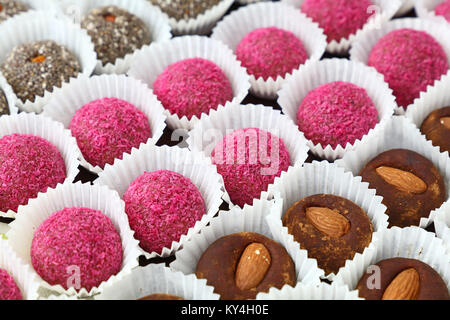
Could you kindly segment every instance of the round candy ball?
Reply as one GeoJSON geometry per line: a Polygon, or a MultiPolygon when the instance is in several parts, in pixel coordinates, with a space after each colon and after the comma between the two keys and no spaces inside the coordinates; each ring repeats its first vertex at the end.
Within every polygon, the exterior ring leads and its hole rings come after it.
{"type": "Polygon", "coordinates": [[[217,167],[217,169],[224,179],[225,187],[233,203],[242,207],[246,204],[252,204],[254,199],[260,197],[261,192],[267,190],[268,186],[274,182],[275,177],[280,176],[281,172],[287,170],[290,165],[290,158],[289,153],[283,141],[279,138],[266,131],[255,128],[237,129],[226,135],[221,142],[217,144],[211,154],[212,160],[217,167]]]}
{"type": "Polygon", "coordinates": [[[295,36],[292,32],[274,27],[255,29],[245,36],[238,45],[236,49],[236,55],[238,59],[247,70],[249,74],[253,75],[257,78],[261,77],[265,80],[271,77],[275,79],[279,76],[283,77],[288,73],[290,73],[306,62],[308,55],[302,41],[295,36]]]}
{"type": "Polygon", "coordinates": [[[151,130],[148,118],[145,114],[136,107],[126,101],[116,98],[102,98],[93,101],[85,105],[77,111],[70,122],[69,127],[84,157],[91,165],[103,168],[107,164],[113,164],[115,159],[122,159],[123,154],[131,152],[133,147],[138,148],[141,143],[146,143],[151,136],[151,130]]]}
{"type": "Polygon", "coordinates": [[[23,300],[20,290],[17,285],[13,278],[6,270],[2,269],[0,269],[0,300],[23,300]]]}
{"type": "Polygon", "coordinates": [[[211,109],[216,110],[219,105],[225,105],[225,103],[233,99],[233,90],[230,81],[222,70],[215,64],[208,60],[200,58],[192,58],[183,60],[170,65],[158,76],[153,85],[154,92],[163,105],[171,114],[175,114],[181,118],[185,115],[189,120],[194,116],[200,117],[202,113],[208,114],[211,109]]]}
{"type": "Polygon", "coordinates": [[[194,226],[197,221],[206,213],[205,204],[201,194],[195,185],[189,179],[178,173],[166,170],[145,173],[132,182],[124,194],[123,199],[125,203],[125,210],[128,217],[131,229],[135,231],[135,236],[140,242],[140,246],[147,252],[155,252],[160,253],[164,247],[170,248],[173,241],[179,241],[181,236],[187,233],[188,229],[194,226]]]}
{"type": "Polygon", "coordinates": [[[348,143],[353,144],[357,139],[361,139],[370,129],[374,128],[378,121],[378,112],[369,96],[365,90],[351,83],[339,81],[325,84],[309,92],[300,105],[297,112],[297,123],[300,131],[315,144],[320,144],[324,148],[329,144],[333,149],[339,145],[344,147],[348,143]]]}
{"type": "Polygon", "coordinates": [[[448,71],[448,59],[441,45],[431,36],[427,32],[410,29],[400,29],[391,32],[381,38],[371,50],[368,60],[368,65],[375,67],[378,71],[384,75],[385,80],[393,91],[396,97],[398,105],[407,108],[414,100],[420,96],[420,92],[426,91],[427,86],[432,84],[448,71]]]}
{"type": "Polygon", "coordinates": [[[435,14],[438,15],[443,16],[446,20],[450,22],[450,0],[446,0],[442,2],[435,7],[435,14]]]}
{"type": "Polygon", "coordinates": [[[338,43],[342,38],[347,38],[365,25],[373,12],[369,7],[374,4],[369,0],[305,0],[301,6],[301,11],[303,12],[317,22],[327,36],[328,43],[335,39],[338,43]]]}
{"type": "Polygon", "coordinates": [[[123,253],[121,239],[110,218],[98,210],[80,207],[64,208],[64,209],[53,214],[40,225],[34,235],[31,246],[31,261],[36,272],[51,285],[60,285],[66,289],[73,286],[77,291],[84,287],[88,292],[119,272],[122,264],[123,253]]]}
{"type": "Polygon", "coordinates": [[[64,160],[58,149],[48,141],[40,137],[26,134],[12,134],[0,138],[0,211],[5,212],[9,210],[17,211],[19,205],[24,205],[28,203],[28,200],[37,196],[39,192],[44,192],[49,188],[54,188],[59,183],[63,183],[66,177],[66,168],[64,160]]]}

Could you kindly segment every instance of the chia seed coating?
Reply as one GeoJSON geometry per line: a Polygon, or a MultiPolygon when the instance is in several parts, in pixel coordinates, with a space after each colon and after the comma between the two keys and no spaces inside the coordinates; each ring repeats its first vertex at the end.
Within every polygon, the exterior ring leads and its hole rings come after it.
{"type": "Polygon", "coordinates": [[[0,23],[9,18],[15,15],[30,10],[29,6],[19,1],[13,0],[1,0],[0,3],[0,23]]]}
{"type": "Polygon", "coordinates": [[[23,102],[28,100],[34,102],[36,96],[43,96],[46,90],[52,92],[54,87],[60,87],[63,82],[67,82],[72,77],[76,77],[81,70],[80,64],[76,56],[65,47],[58,44],[51,40],[44,40],[19,45],[15,47],[0,66],[1,71],[13,89],[18,98],[23,102]]]}
{"type": "Polygon", "coordinates": [[[0,89],[0,116],[9,114],[9,108],[7,100],[5,94],[4,96],[4,92],[0,89]]]}
{"type": "Polygon", "coordinates": [[[168,16],[173,18],[177,20],[187,20],[192,18],[196,18],[198,15],[202,14],[215,6],[220,3],[220,0],[150,0],[153,4],[159,6],[164,13],[168,14],[168,16]]]}
{"type": "Polygon", "coordinates": [[[151,36],[150,31],[142,20],[136,16],[122,9],[115,6],[108,6],[106,7],[96,8],[90,11],[83,19],[81,23],[82,28],[86,29],[93,42],[99,59],[105,65],[108,63],[115,63],[116,59],[121,58],[139,49],[145,45],[150,44],[151,40],[151,36]]]}

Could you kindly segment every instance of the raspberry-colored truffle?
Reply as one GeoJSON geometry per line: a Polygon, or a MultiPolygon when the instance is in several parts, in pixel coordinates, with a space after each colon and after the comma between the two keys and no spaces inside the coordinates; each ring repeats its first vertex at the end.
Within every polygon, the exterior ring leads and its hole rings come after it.
{"type": "Polygon", "coordinates": [[[23,300],[20,290],[11,275],[9,275],[7,271],[3,269],[0,269],[0,300],[23,300]]]}
{"type": "Polygon", "coordinates": [[[249,74],[253,75],[257,78],[262,77],[265,81],[271,76],[274,80],[279,76],[284,76],[296,69],[309,58],[301,40],[296,37],[292,32],[273,27],[257,29],[246,35],[237,46],[236,53],[238,59],[247,70],[249,74]]]}
{"type": "Polygon", "coordinates": [[[85,105],[76,112],[70,123],[69,127],[84,157],[91,165],[103,168],[107,164],[113,164],[115,159],[122,159],[123,153],[130,153],[133,147],[138,148],[141,143],[146,143],[151,136],[151,130],[147,116],[135,106],[123,100],[116,98],[103,98],[93,101],[85,105]]]}
{"type": "Polygon", "coordinates": [[[189,179],[178,173],[165,170],[144,173],[132,182],[123,196],[125,203],[125,208],[129,221],[131,229],[135,231],[135,237],[140,241],[140,245],[146,252],[155,252],[160,253],[164,247],[170,248],[173,241],[179,241],[182,235],[187,233],[188,229],[194,226],[197,221],[204,215],[206,211],[204,201],[201,194],[195,185],[189,179]]]}
{"type": "Polygon", "coordinates": [[[46,140],[38,136],[23,134],[12,134],[0,138],[0,210],[4,212],[10,210],[17,211],[19,205],[24,205],[28,203],[28,200],[37,196],[39,192],[44,192],[49,188],[54,188],[59,183],[63,183],[66,177],[66,167],[62,156],[56,147],[46,140]]]}
{"type": "Polygon", "coordinates": [[[211,154],[213,163],[216,164],[218,171],[223,177],[226,189],[233,203],[242,207],[246,204],[252,204],[253,199],[260,197],[261,192],[267,190],[268,186],[274,182],[275,177],[280,176],[281,172],[287,170],[290,165],[290,158],[289,153],[282,140],[268,132],[255,128],[237,129],[226,135],[221,142],[217,144],[211,154]]]}
{"type": "Polygon", "coordinates": [[[344,147],[348,143],[353,144],[357,139],[361,139],[370,129],[374,128],[378,121],[378,113],[376,108],[364,89],[350,83],[340,81],[324,84],[309,92],[300,105],[297,112],[297,123],[300,131],[315,144],[320,143],[324,148],[329,145],[334,148],[340,145],[344,147]]]}
{"type": "Polygon", "coordinates": [[[84,288],[89,291],[119,272],[122,264],[123,253],[121,239],[111,220],[99,210],[78,207],[64,208],[64,209],[53,214],[40,225],[33,237],[31,248],[31,256],[32,264],[37,273],[46,281],[52,285],[60,285],[66,289],[73,287],[77,290],[84,288]]]}
{"type": "Polygon", "coordinates": [[[446,20],[450,22],[450,0],[446,0],[439,4],[435,7],[435,14],[438,15],[443,16],[446,20]]]}
{"type": "Polygon", "coordinates": [[[339,41],[344,38],[347,38],[365,25],[370,17],[374,12],[370,8],[372,2],[368,0],[305,0],[301,6],[301,10],[307,15],[317,22],[327,36],[328,43],[334,40],[339,41]]]}
{"type": "Polygon", "coordinates": [[[169,66],[158,76],[153,85],[154,92],[163,105],[171,114],[175,114],[181,118],[185,115],[189,120],[194,116],[200,117],[202,113],[208,114],[211,109],[216,110],[219,105],[225,105],[225,103],[233,99],[233,90],[230,81],[222,70],[212,62],[201,58],[184,59],[169,66]]]}
{"type": "Polygon", "coordinates": [[[400,29],[391,32],[381,38],[371,50],[368,61],[368,65],[375,67],[378,71],[384,75],[385,80],[393,91],[397,99],[398,105],[407,108],[414,100],[420,96],[420,92],[425,91],[428,85],[432,85],[434,81],[440,79],[442,75],[446,73],[448,69],[448,61],[445,52],[439,43],[431,36],[425,32],[411,29],[400,29]]]}

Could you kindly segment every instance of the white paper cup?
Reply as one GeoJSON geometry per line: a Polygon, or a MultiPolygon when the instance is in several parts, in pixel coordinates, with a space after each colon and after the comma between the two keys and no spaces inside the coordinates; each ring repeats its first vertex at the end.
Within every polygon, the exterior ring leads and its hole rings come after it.
{"type": "MultiPolygon", "coordinates": [[[[446,189],[446,200],[450,195],[450,159],[447,154],[440,153],[438,147],[434,147],[420,132],[410,121],[403,116],[399,116],[391,119],[383,124],[381,130],[379,131],[356,150],[349,152],[341,159],[335,163],[342,167],[347,171],[351,171],[355,176],[374,158],[385,151],[393,149],[407,149],[418,153],[430,160],[439,171],[445,183],[446,189]]],[[[429,217],[420,219],[419,227],[426,228],[432,222],[433,218],[431,215],[429,217]]]]}
{"type": "Polygon", "coordinates": [[[3,93],[6,99],[9,109],[9,114],[12,115],[17,114],[19,110],[17,106],[16,105],[18,100],[11,87],[7,81],[3,76],[1,72],[0,73],[0,95],[3,90],[3,93]]]}
{"type": "Polygon", "coordinates": [[[59,8],[56,2],[60,0],[20,0],[19,2],[28,6],[29,8],[28,10],[17,14],[17,15],[32,11],[46,11],[47,15],[50,13],[56,15],[60,13],[59,8]]]}
{"type": "Polygon", "coordinates": [[[89,298],[101,292],[107,283],[109,285],[120,280],[138,265],[138,259],[140,252],[138,241],[133,238],[134,232],[130,229],[127,217],[124,211],[124,203],[120,198],[117,193],[104,186],[93,186],[79,182],[59,185],[54,189],[50,189],[47,193],[39,194],[38,198],[31,200],[28,206],[20,207],[15,221],[10,224],[11,228],[7,235],[10,245],[20,258],[28,265],[39,280],[39,295],[44,298],[52,295],[74,295],[78,297],[89,298]],[[42,279],[32,267],[30,251],[34,233],[41,224],[54,213],[68,207],[86,207],[100,211],[110,218],[121,237],[123,253],[122,269],[117,274],[112,276],[97,287],[92,288],[89,292],[84,288],[78,291],[71,287],[67,290],[60,285],[51,285],[42,279]]]}
{"type": "MultiPolygon", "coordinates": [[[[145,143],[156,143],[163,133],[165,126],[165,122],[166,118],[163,107],[152,92],[145,84],[138,80],[122,75],[103,75],[90,77],[81,76],[66,83],[60,88],[55,89],[50,99],[44,108],[43,114],[63,124],[65,128],[68,128],[71,121],[76,112],[86,104],[97,99],[108,97],[115,97],[126,101],[135,106],[147,116],[151,130],[151,137],[145,143]]],[[[85,158],[81,156],[81,164],[91,172],[98,173],[103,170],[98,166],[94,166],[87,162],[85,158]]]]}
{"type": "Polygon", "coordinates": [[[171,247],[167,248],[163,248],[161,253],[153,252],[145,252],[142,248],[142,252],[148,259],[156,257],[167,257],[174,254],[178,250],[195,234],[201,231],[217,213],[224,199],[228,201],[224,186],[222,177],[218,174],[215,166],[199,152],[190,152],[187,148],[170,147],[166,146],[158,147],[151,144],[142,145],[140,149],[134,149],[130,154],[126,154],[122,160],[116,160],[113,166],[107,165],[104,171],[99,174],[99,178],[93,183],[104,185],[118,192],[121,198],[125,192],[133,181],[146,172],[151,172],[159,170],[168,170],[176,172],[191,180],[194,185],[198,188],[205,202],[205,215],[178,240],[172,242],[171,247]]]}
{"type": "Polygon", "coordinates": [[[401,7],[400,7],[395,15],[396,16],[401,16],[407,13],[414,8],[414,4],[415,0],[401,0],[401,7]]]}
{"type": "Polygon", "coordinates": [[[440,15],[436,15],[435,10],[436,6],[445,1],[443,0],[417,0],[414,5],[415,11],[418,17],[424,19],[433,19],[440,22],[444,23],[448,23],[448,21],[444,17],[440,15]]]}
{"type": "Polygon", "coordinates": [[[242,5],[245,5],[253,3],[261,2],[266,1],[270,1],[268,0],[237,0],[238,3],[242,5]]]}
{"type": "MultiPolygon", "coordinates": [[[[0,63],[4,61],[11,51],[17,46],[26,43],[43,40],[52,40],[66,47],[77,57],[81,67],[81,75],[90,76],[94,70],[97,62],[96,54],[90,38],[84,30],[73,24],[66,18],[57,18],[44,11],[31,11],[16,16],[9,19],[0,25],[0,32],[2,35],[2,40],[0,43],[0,63]]],[[[49,99],[51,95],[51,91],[46,91],[42,97],[36,96],[34,103],[28,100],[24,102],[17,99],[17,103],[20,110],[30,112],[40,113],[43,107],[49,99]]]]}
{"type": "MultiPolygon", "coordinates": [[[[324,53],[327,45],[326,38],[319,26],[309,18],[298,10],[293,10],[292,7],[280,3],[266,2],[262,2],[241,8],[227,16],[214,28],[213,33],[211,37],[224,43],[235,52],[238,45],[247,34],[258,28],[275,27],[291,32],[299,39],[301,40],[308,54],[308,59],[306,63],[310,61],[318,61],[324,53]]],[[[262,76],[257,78],[253,75],[250,75],[251,86],[251,92],[255,95],[262,98],[273,99],[277,98],[277,92],[281,87],[285,80],[291,76],[293,71],[279,76],[275,80],[272,76],[265,81],[262,76]]]]}
{"type": "MultiPolygon", "coordinates": [[[[230,81],[233,91],[233,100],[226,103],[225,106],[242,102],[247,95],[250,87],[249,76],[244,68],[240,64],[233,53],[227,46],[220,42],[206,37],[194,36],[178,37],[164,43],[154,45],[144,49],[140,52],[134,61],[128,74],[132,77],[141,80],[153,89],[153,85],[158,76],[170,65],[181,60],[198,57],[209,60],[219,66],[230,81]]],[[[189,121],[186,116],[180,117],[166,110],[167,120],[167,124],[172,129],[183,129],[190,130],[198,122],[199,118],[194,115],[189,121]]]]}
{"type": "Polygon", "coordinates": [[[393,116],[394,110],[397,106],[392,91],[384,81],[383,76],[374,69],[366,66],[361,63],[340,59],[326,59],[318,62],[313,61],[301,67],[290,79],[286,81],[279,93],[278,103],[281,107],[284,114],[285,114],[297,124],[297,112],[300,105],[309,92],[324,84],[337,81],[349,82],[361,88],[365,89],[368,95],[373,102],[378,112],[379,123],[365,135],[360,139],[356,140],[353,144],[348,143],[344,146],[340,145],[333,149],[331,145],[323,146],[320,143],[315,145],[310,139],[308,145],[312,152],[318,157],[332,161],[336,159],[344,156],[344,154],[356,148],[360,145],[366,144],[368,137],[372,136],[381,122],[393,116]]]}
{"type": "MultiPolygon", "coordinates": [[[[392,31],[405,28],[417,30],[426,32],[434,38],[442,47],[447,57],[450,66],[450,41],[447,36],[450,31],[450,26],[435,21],[415,18],[405,18],[401,19],[395,19],[383,25],[382,28],[373,30],[368,30],[359,34],[355,40],[350,51],[350,60],[361,62],[367,65],[371,50],[381,38],[392,31]]],[[[397,107],[395,111],[398,114],[404,115],[406,106],[402,107],[397,107]]]]}
{"type": "Polygon", "coordinates": [[[198,279],[193,275],[184,275],[183,273],[172,271],[163,264],[151,264],[143,268],[139,267],[134,269],[131,273],[112,285],[106,287],[103,293],[95,297],[95,300],[135,300],[143,298],[148,295],[153,294],[169,294],[188,300],[218,300],[220,295],[213,293],[214,288],[207,285],[205,279],[198,279]]]}
{"type": "Polygon", "coordinates": [[[252,232],[261,234],[279,243],[287,250],[295,265],[297,281],[303,284],[308,284],[319,285],[323,271],[317,268],[317,262],[313,259],[308,258],[305,250],[301,250],[295,242],[287,235],[280,233],[276,229],[272,229],[266,222],[266,218],[269,214],[273,205],[273,201],[256,199],[251,206],[245,205],[243,209],[236,207],[229,211],[221,211],[217,217],[211,220],[210,225],[202,230],[202,232],[196,235],[184,245],[183,249],[177,252],[175,261],[170,264],[171,269],[183,272],[185,274],[195,274],[198,262],[205,250],[215,241],[227,235],[242,232],[252,232]]]}
{"type": "MultiPolygon", "coordinates": [[[[57,148],[63,158],[66,169],[66,177],[65,182],[71,183],[79,172],[78,167],[80,163],[79,160],[81,153],[74,138],[70,135],[70,131],[66,130],[61,124],[47,117],[40,115],[24,113],[13,115],[7,115],[0,117],[0,137],[16,133],[21,134],[30,134],[38,136],[48,141],[57,148]]],[[[16,217],[16,213],[12,210],[8,210],[7,212],[0,212],[1,217],[13,218],[16,217]]]]}
{"type": "Polygon", "coordinates": [[[417,227],[411,227],[403,228],[393,227],[380,234],[380,238],[375,247],[365,251],[364,254],[359,256],[346,264],[346,268],[335,278],[334,283],[339,284],[346,285],[351,289],[356,289],[359,280],[364,274],[369,266],[373,265],[382,260],[399,257],[419,260],[427,264],[435,270],[443,279],[450,290],[450,256],[446,253],[441,239],[436,238],[434,234],[417,227]]]}
{"type": "Polygon", "coordinates": [[[439,209],[434,211],[431,215],[433,216],[434,220],[434,224],[436,235],[443,240],[444,244],[447,249],[447,253],[450,254],[450,202],[448,201],[443,205],[439,209]]]}
{"type": "MultiPolygon", "coordinates": [[[[364,31],[376,29],[379,29],[381,26],[392,18],[400,7],[402,3],[398,0],[372,0],[373,5],[368,8],[368,13],[373,13],[365,25],[355,33],[350,35],[346,38],[344,38],[339,41],[333,40],[329,42],[327,48],[327,52],[334,54],[346,54],[354,41],[357,35],[364,31]]],[[[281,0],[282,2],[294,7],[300,10],[301,6],[305,0],[281,0]]]]}

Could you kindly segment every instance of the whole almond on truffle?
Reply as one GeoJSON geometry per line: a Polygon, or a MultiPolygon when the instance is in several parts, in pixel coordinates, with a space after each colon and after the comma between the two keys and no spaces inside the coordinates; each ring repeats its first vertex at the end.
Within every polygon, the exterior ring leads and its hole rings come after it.
{"type": "Polygon", "coordinates": [[[419,292],[420,286],[420,278],[418,272],[413,268],[409,268],[399,273],[389,285],[383,293],[382,300],[417,300],[419,292]]]}
{"type": "Polygon", "coordinates": [[[264,278],[268,270],[271,265],[271,257],[269,252],[263,244],[259,243],[252,243],[246,247],[240,258],[236,271],[235,275],[235,279],[236,285],[239,289],[244,290],[248,290],[257,287],[261,282],[264,278]]]}
{"type": "Polygon", "coordinates": [[[427,190],[427,184],[421,179],[412,173],[402,170],[390,167],[385,166],[381,166],[376,169],[377,174],[383,178],[386,182],[394,186],[400,190],[406,192],[417,194],[421,194],[427,190]]]}
{"type": "Polygon", "coordinates": [[[308,207],[306,210],[306,216],[311,223],[321,232],[328,236],[335,238],[338,238],[348,233],[350,229],[350,224],[349,220],[339,213],[335,211],[328,208],[322,207],[308,207]]]}

